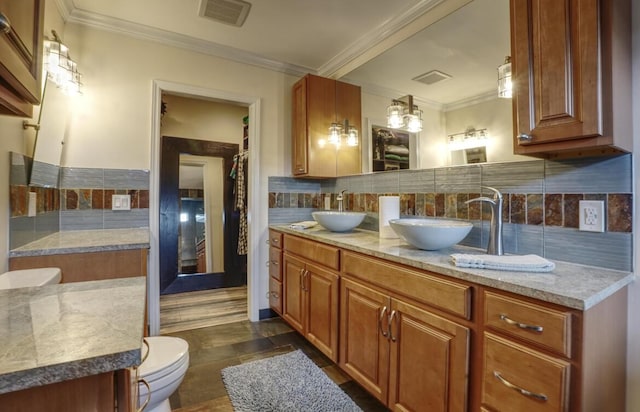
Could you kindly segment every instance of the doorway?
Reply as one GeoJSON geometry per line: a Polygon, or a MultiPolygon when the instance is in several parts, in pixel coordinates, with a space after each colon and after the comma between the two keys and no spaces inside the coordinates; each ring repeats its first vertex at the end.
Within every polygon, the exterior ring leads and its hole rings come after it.
{"type": "Polygon", "coordinates": [[[237,255],[239,218],[234,209],[234,180],[227,175],[232,169],[239,148],[238,144],[174,137],[163,135],[161,146],[160,179],[160,224],[159,228],[160,272],[160,294],[163,295],[246,285],[246,255],[237,255]],[[180,181],[194,179],[185,179],[184,172],[190,170],[183,166],[193,167],[202,164],[202,189],[185,187],[181,188],[180,181]],[[221,200],[221,215],[213,217],[215,207],[210,206],[214,198],[221,200]],[[205,258],[199,272],[197,254],[199,245],[205,258]],[[214,236],[216,226],[221,227],[222,245],[215,241],[218,236],[214,236]],[[220,159],[220,167],[216,173],[206,166],[214,167],[214,159],[220,159]],[[212,256],[214,248],[223,251],[223,255],[212,256]],[[204,187],[204,179],[212,175],[214,179],[207,179],[208,187],[204,187]],[[223,262],[223,265],[214,264],[213,259],[223,262]],[[212,184],[217,179],[222,185],[212,184]],[[205,203],[208,209],[211,213],[205,213],[205,203]]]}
{"type": "MultiPolygon", "coordinates": [[[[248,155],[248,166],[250,170],[259,170],[260,164],[258,153],[260,152],[260,141],[258,137],[261,123],[261,100],[257,97],[160,80],[154,80],[152,106],[151,179],[150,210],[150,243],[148,287],[149,331],[151,335],[158,335],[160,328],[160,279],[159,272],[160,250],[159,245],[160,195],[161,121],[162,93],[168,93],[198,99],[206,99],[240,105],[247,107],[250,120],[247,139],[251,148],[248,155]]],[[[260,177],[258,173],[251,173],[247,178],[248,194],[247,202],[248,240],[247,271],[247,296],[248,316],[251,321],[259,320],[261,287],[260,278],[260,267],[257,263],[260,259],[260,250],[257,246],[260,242],[262,229],[266,224],[266,218],[260,214],[261,207],[258,194],[255,190],[260,186],[260,177]]]]}

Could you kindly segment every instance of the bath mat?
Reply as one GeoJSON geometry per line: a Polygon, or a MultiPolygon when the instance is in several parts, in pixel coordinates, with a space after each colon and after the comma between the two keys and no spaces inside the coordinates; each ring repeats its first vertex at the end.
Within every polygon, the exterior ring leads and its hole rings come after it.
{"type": "Polygon", "coordinates": [[[236,412],[294,412],[298,411],[313,412],[363,412],[360,408],[311,360],[299,349],[293,352],[226,368],[221,371],[224,384],[236,412]]]}

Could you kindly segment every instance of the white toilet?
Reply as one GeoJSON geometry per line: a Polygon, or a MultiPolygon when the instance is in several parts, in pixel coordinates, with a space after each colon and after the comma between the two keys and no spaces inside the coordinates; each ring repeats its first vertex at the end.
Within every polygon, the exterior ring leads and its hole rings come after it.
{"type": "MultiPolygon", "coordinates": [[[[149,355],[145,358],[148,348],[143,344],[142,354],[143,362],[138,369],[139,379],[144,379],[150,387],[151,396],[144,412],[171,412],[169,398],[182,382],[189,365],[188,343],[179,337],[154,336],[145,338],[149,347],[148,351],[149,355]]],[[[144,384],[139,383],[139,392],[138,407],[142,406],[147,399],[148,391],[144,384]]]]}
{"type": "Polygon", "coordinates": [[[27,269],[10,271],[0,274],[0,289],[12,289],[28,287],[34,287],[60,283],[61,279],[61,272],[60,268],[52,267],[47,267],[45,268],[27,269]]]}

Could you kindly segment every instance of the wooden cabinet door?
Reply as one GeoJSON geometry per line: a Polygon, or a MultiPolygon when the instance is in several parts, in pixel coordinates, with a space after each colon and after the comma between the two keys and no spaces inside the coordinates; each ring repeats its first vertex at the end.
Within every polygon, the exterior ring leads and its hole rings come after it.
{"type": "Polygon", "coordinates": [[[32,116],[33,104],[39,104],[41,96],[42,40],[42,32],[44,13],[44,0],[0,0],[0,12],[3,22],[9,22],[5,29],[6,33],[0,27],[0,114],[10,114],[24,116],[32,116]]]}
{"type": "MultiPolygon", "coordinates": [[[[599,0],[533,0],[529,1],[511,0],[512,54],[512,68],[514,89],[515,133],[514,151],[520,154],[535,152],[537,148],[527,147],[540,144],[573,140],[585,137],[602,136],[602,102],[600,90],[599,10],[599,0]],[[519,139],[521,135],[531,136],[531,140],[519,139]]],[[[556,146],[561,149],[571,149],[571,142],[556,146]]]]}
{"type": "Polygon", "coordinates": [[[292,175],[303,175],[307,174],[308,170],[307,143],[307,77],[304,77],[293,85],[292,94],[292,175]]]}
{"type": "Polygon", "coordinates": [[[339,363],[342,368],[374,396],[382,402],[387,404],[389,364],[389,355],[388,326],[386,320],[389,313],[390,300],[387,295],[369,288],[357,282],[342,277],[340,291],[340,352],[339,363]]]}
{"type": "Polygon", "coordinates": [[[443,412],[465,411],[467,407],[469,350],[469,329],[425,310],[392,298],[390,318],[390,340],[389,407],[393,410],[443,412]]]}
{"type": "Polygon", "coordinates": [[[284,267],[282,289],[283,287],[282,311],[282,315],[285,320],[300,333],[304,334],[304,324],[305,320],[304,313],[304,301],[303,278],[305,267],[304,262],[285,253],[283,256],[284,267]]]}
{"type": "Polygon", "coordinates": [[[335,362],[338,358],[338,307],[339,279],[338,275],[314,265],[307,263],[305,275],[303,279],[305,283],[304,285],[307,311],[306,334],[307,339],[319,349],[328,357],[335,362]]]}

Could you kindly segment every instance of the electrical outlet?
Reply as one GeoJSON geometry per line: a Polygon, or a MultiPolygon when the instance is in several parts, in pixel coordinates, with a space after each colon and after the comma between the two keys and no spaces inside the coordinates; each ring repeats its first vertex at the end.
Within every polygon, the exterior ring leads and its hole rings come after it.
{"type": "Polygon", "coordinates": [[[130,210],[130,195],[112,195],[112,210],[130,210]]]}
{"type": "Polygon", "coordinates": [[[579,200],[579,230],[583,231],[604,232],[604,222],[605,218],[604,207],[604,201],[593,201],[579,200]]]}

